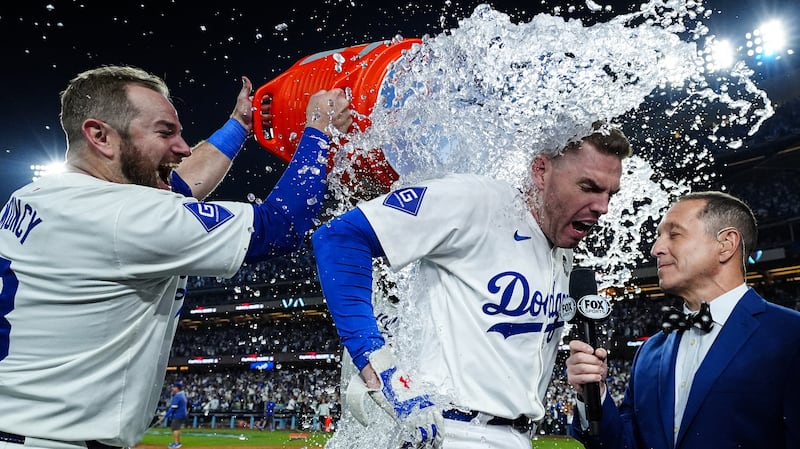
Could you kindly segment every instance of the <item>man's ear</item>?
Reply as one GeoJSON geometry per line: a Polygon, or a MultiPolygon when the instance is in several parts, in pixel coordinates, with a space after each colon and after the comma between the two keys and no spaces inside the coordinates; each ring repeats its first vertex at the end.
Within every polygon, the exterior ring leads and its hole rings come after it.
{"type": "Polygon", "coordinates": [[[114,155],[114,148],[119,140],[117,132],[104,121],[97,119],[86,119],[82,125],[82,133],[89,147],[106,158],[113,159],[114,155]]]}
{"type": "MultiPolygon", "coordinates": [[[[727,262],[732,257],[736,257],[737,252],[741,247],[741,234],[734,227],[724,229],[718,233],[717,240],[720,244],[720,250],[719,254],[720,262],[727,262]]],[[[737,256],[737,264],[739,258],[737,256]]]]}
{"type": "Polygon", "coordinates": [[[545,175],[550,168],[550,160],[546,156],[540,155],[536,155],[532,163],[531,172],[532,180],[535,186],[540,189],[545,185],[545,175]]]}

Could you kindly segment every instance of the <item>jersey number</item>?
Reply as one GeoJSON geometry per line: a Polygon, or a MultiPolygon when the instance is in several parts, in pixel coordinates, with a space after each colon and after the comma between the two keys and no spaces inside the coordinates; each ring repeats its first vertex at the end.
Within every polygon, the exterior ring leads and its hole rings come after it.
{"type": "Polygon", "coordinates": [[[6,317],[14,308],[14,301],[18,286],[18,281],[15,275],[11,269],[11,262],[3,258],[0,258],[0,362],[8,356],[10,343],[9,337],[11,326],[6,317]]]}

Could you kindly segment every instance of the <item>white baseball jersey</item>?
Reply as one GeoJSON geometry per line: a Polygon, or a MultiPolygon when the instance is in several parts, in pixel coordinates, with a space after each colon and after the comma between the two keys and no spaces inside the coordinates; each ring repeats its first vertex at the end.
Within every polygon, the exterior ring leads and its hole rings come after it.
{"type": "Polygon", "coordinates": [[[546,414],[543,402],[551,376],[564,325],[559,316],[559,306],[568,293],[568,277],[572,267],[572,250],[551,247],[524,203],[523,194],[508,183],[477,175],[453,175],[398,190],[379,199],[359,205],[375,231],[392,268],[398,270],[419,258],[418,285],[411,289],[410,300],[418,301],[418,309],[430,318],[422,334],[417,380],[433,386],[435,391],[451,392],[453,405],[506,418],[524,415],[537,420],[546,414]]]}
{"type": "Polygon", "coordinates": [[[141,186],[111,183],[75,172],[45,177],[16,191],[0,214],[0,420],[0,430],[25,436],[63,441],[98,440],[112,446],[133,446],[148,427],[159,399],[172,342],[185,294],[185,275],[232,277],[239,269],[249,244],[253,222],[253,208],[245,203],[222,202],[204,203],[169,192],[141,186]]]}

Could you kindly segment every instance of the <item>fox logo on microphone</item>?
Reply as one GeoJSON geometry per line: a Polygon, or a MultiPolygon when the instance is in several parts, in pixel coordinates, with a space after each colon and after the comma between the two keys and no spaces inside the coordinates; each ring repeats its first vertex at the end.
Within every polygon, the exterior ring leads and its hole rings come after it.
{"type": "Polygon", "coordinates": [[[586,318],[594,320],[599,320],[604,319],[610,315],[611,311],[611,305],[608,299],[599,295],[586,295],[577,300],[577,305],[578,311],[580,315],[586,318]]]}

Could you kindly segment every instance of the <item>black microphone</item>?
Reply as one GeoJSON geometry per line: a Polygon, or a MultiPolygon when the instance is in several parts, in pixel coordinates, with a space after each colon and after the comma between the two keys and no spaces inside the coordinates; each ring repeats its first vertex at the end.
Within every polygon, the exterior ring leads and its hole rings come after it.
{"type": "MultiPolygon", "coordinates": [[[[576,314],[581,336],[578,338],[596,348],[599,344],[597,337],[596,326],[597,322],[608,317],[611,311],[611,305],[607,298],[598,295],[598,291],[595,272],[588,268],[577,267],[572,270],[569,280],[569,294],[576,303],[576,314]]],[[[599,382],[583,384],[583,401],[585,405],[590,435],[598,435],[600,430],[600,423],[602,416],[602,409],[599,382]]]]}

